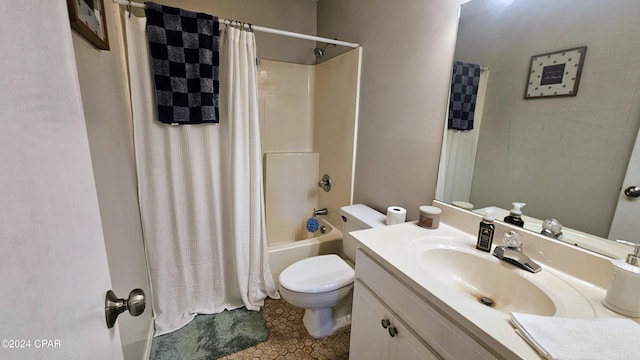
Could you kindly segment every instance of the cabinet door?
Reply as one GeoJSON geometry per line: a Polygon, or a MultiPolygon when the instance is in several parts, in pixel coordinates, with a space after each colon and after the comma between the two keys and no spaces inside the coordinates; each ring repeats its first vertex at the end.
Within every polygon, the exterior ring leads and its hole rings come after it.
{"type": "Polygon", "coordinates": [[[382,323],[383,320],[388,320],[390,325],[392,319],[392,313],[364,286],[356,279],[354,286],[352,319],[350,341],[350,359],[359,360],[381,360],[388,359],[389,345],[391,338],[388,333],[388,329],[383,328],[382,323]]]}
{"type": "Polygon", "coordinates": [[[356,360],[372,360],[376,359],[385,360],[431,360],[441,359],[400,319],[393,314],[369,289],[358,280],[356,280],[354,286],[352,321],[351,327],[350,358],[356,360]]]}
{"type": "Polygon", "coordinates": [[[396,317],[392,323],[395,335],[390,342],[389,360],[433,360],[442,359],[416,335],[413,332],[406,324],[396,317]]]}

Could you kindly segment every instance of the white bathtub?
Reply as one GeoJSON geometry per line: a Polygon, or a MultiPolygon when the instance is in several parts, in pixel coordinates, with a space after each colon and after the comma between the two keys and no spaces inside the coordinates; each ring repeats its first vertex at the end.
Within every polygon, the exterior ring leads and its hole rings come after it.
{"type": "Polygon", "coordinates": [[[270,267],[272,274],[277,286],[279,286],[279,275],[284,269],[295,262],[312,256],[328,254],[341,254],[341,250],[342,233],[323,218],[318,217],[320,227],[324,226],[326,230],[323,235],[320,230],[315,233],[308,233],[308,238],[294,241],[278,243],[268,247],[270,262],[270,267]]]}

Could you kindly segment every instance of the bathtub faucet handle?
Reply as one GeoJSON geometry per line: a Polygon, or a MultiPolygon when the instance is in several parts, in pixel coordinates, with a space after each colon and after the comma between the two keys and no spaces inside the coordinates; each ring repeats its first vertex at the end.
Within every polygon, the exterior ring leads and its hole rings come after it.
{"type": "Polygon", "coordinates": [[[325,192],[329,192],[331,190],[332,182],[332,181],[329,175],[328,174],[324,174],[322,178],[318,183],[318,186],[322,188],[325,192]]]}

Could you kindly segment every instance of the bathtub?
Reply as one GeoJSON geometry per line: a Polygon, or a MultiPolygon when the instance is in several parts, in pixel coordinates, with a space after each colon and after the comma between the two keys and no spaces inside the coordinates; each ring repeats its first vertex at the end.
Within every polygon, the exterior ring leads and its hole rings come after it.
{"type": "Polygon", "coordinates": [[[318,217],[319,224],[322,229],[324,225],[325,231],[323,235],[320,230],[315,233],[309,233],[307,238],[293,241],[278,243],[268,246],[270,262],[270,267],[276,286],[279,286],[279,275],[284,269],[295,262],[312,256],[328,254],[341,254],[342,250],[341,246],[342,238],[342,232],[332,225],[324,218],[318,217]]]}

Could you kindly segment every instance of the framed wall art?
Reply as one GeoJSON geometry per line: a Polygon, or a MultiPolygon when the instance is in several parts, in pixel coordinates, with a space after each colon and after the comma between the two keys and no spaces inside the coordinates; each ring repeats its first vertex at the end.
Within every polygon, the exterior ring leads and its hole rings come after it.
{"type": "Polygon", "coordinates": [[[108,37],[104,4],[104,0],[67,0],[68,10],[72,29],[82,36],[98,49],[109,50],[109,44],[108,37]]]}
{"type": "Polygon", "coordinates": [[[575,48],[549,53],[532,56],[531,61],[529,75],[525,95],[525,99],[566,96],[576,96],[578,91],[579,83],[587,48],[585,45],[581,47],[575,48]]]}

